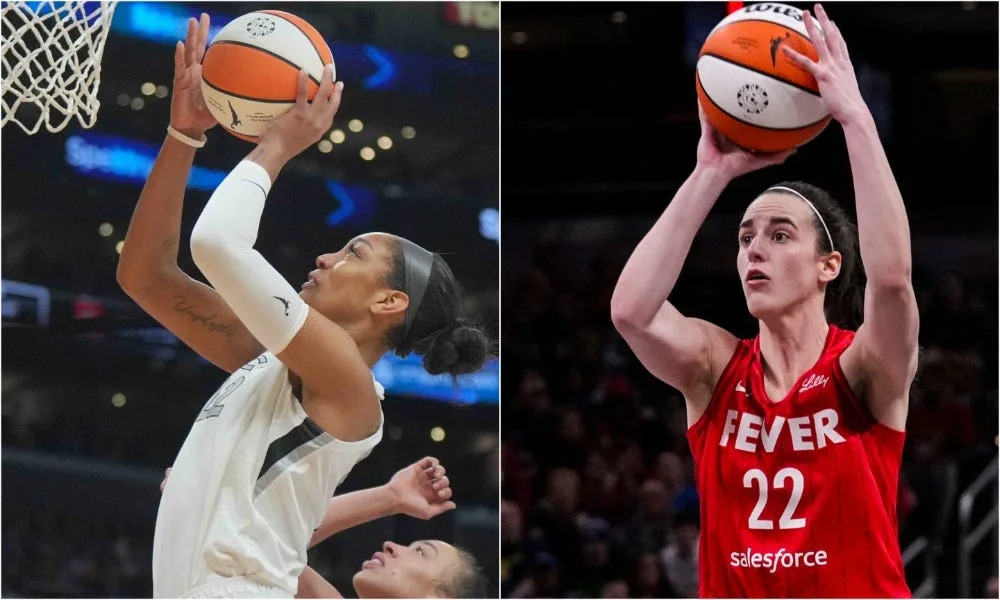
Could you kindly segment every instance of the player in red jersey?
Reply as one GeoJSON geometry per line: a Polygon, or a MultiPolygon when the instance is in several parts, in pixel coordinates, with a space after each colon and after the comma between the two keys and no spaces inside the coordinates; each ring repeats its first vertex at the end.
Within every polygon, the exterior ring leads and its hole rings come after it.
{"type": "Polygon", "coordinates": [[[718,138],[703,116],[695,170],[630,257],[617,284],[611,306],[613,322],[646,368],[686,396],[689,441],[695,461],[702,527],[699,552],[699,592],[702,597],[909,597],[898,543],[896,497],[909,390],[917,364],[918,313],[912,285],[909,231],[904,206],[870,113],[861,96],[843,37],[819,5],[815,6],[825,39],[805,12],[804,18],[820,59],[816,63],[783,47],[787,57],[813,74],[833,118],[843,126],[855,187],[860,253],[867,271],[862,323],[854,333],[827,323],[837,309],[850,309],[851,277],[858,255],[851,224],[825,192],[807,184],[783,184],[764,191],[747,207],[739,229],[737,265],[749,311],[759,322],[759,335],[743,341],[709,322],[684,316],[668,300],[695,234],[728,182],[741,174],[784,161],[789,153],[766,155],[745,152],[718,138]]]}

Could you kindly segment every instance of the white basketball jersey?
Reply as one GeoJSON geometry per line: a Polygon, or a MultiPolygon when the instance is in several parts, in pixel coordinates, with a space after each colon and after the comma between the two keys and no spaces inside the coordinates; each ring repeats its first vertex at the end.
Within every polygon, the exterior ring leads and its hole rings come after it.
{"type": "MultiPolygon", "coordinates": [[[[293,394],[286,366],[268,351],[234,372],[209,400],[196,419],[174,463],[159,506],[153,546],[153,597],[181,597],[209,584],[232,578],[286,590],[291,597],[297,591],[297,579],[307,562],[306,548],[315,528],[319,527],[330,497],[355,464],[367,456],[382,437],[382,422],[372,437],[356,442],[341,442],[322,430],[311,420],[293,394]]],[[[375,388],[381,400],[385,391],[375,381],[375,388]]]]}

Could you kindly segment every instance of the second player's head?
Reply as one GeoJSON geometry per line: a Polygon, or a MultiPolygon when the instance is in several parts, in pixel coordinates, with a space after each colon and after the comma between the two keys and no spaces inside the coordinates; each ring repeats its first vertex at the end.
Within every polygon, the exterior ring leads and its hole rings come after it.
{"type": "Polygon", "coordinates": [[[782,317],[815,302],[822,304],[828,321],[847,327],[855,327],[860,313],[863,287],[857,282],[863,273],[858,253],[856,229],[840,206],[824,190],[803,182],[783,182],[771,187],[751,202],[741,219],[737,265],[749,311],[757,319],[765,320],[782,317]]]}
{"type": "Polygon", "coordinates": [[[317,269],[310,273],[300,295],[311,307],[343,327],[359,343],[378,343],[402,356],[414,352],[424,357],[424,366],[431,373],[461,374],[474,371],[482,366],[488,351],[488,340],[481,330],[466,324],[458,318],[461,290],[450,268],[440,255],[434,254],[403,238],[385,233],[367,233],[354,238],[338,251],[321,255],[316,260],[317,269]]]}
{"type": "Polygon", "coordinates": [[[466,552],[439,540],[416,541],[409,546],[402,546],[391,541],[383,544],[383,549],[363,564],[362,568],[353,578],[354,588],[360,598],[468,598],[485,597],[483,577],[472,556],[466,552]]]}

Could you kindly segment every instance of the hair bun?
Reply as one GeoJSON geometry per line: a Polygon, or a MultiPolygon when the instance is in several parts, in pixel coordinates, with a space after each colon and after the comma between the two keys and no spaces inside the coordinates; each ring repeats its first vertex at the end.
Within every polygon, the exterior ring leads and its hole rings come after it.
{"type": "Polygon", "coordinates": [[[486,360],[489,346],[489,341],[484,332],[474,327],[466,325],[459,325],[443,331],[437,336],[424,356],[423,363],[426,370],[433,375],[447,373],[454,376],[474,372],[480,369],[486,360]]]}

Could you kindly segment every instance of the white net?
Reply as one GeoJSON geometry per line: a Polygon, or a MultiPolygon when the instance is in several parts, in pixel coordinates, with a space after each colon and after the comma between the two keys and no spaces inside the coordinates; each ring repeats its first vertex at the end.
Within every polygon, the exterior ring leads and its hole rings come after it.
{"type": "Polygon", "coordinates": [[[4,2],[2,6],[2,127],[13,121],[29,134],[34,134],[44,125],[49,132],[57,132],[65,128],[75,116],[83,128],[94,126],[100,105],[97,96],[100,79],[100,64],[116,1],[88,2],[78,1],[4,2]]]}

